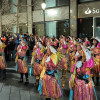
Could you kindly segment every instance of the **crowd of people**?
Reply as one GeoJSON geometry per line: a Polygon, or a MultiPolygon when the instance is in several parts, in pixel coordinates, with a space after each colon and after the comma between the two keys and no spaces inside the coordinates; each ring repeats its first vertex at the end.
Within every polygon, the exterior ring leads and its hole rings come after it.
{"type": "Polygon", "coordinates": [[[52,97],[56,100],[60,100],[60,99],[63,95],[63,88],[66,84],[65,85],[66,77],[66,73],[69,66],[71,75],[69,79],[69,83],[70,93],[69,100],[97,100],[96,92],[94,87],[94,79],[96,76],[96,83],[95,85],[99,85],[100,63],[100,40],[98,37],[94,37],[89,40],[86,38],[82,39],[69,36],[65,38],[62,34],[59,39],[55,38],[56,37],[51,38],[46,36],[38,37],[37,35],[35,36],[29,36],[25,34],[26,35],[19,35],[10,37],[1,37],[0,44],[0,59],[1,57],[0,64],[0,71],[3,71],[4,77],[5,79],[6,70],[5,70],[7,66],[5,62],[10,57],[12,57],[16,64],[17,68],[17,70],[20,74],[20,83],[23,83],[23,75],[25,75],[26,81],[25,80],[25,85],[29,85],[29,80],[28,78],[29,74],[34,75],[36,80],[35,85],[38,88],[39,94],[45,96],[46,100],[51,100],[52,97]],[[31,57],[31,66],[30,68],[28,67],[27,58],[30,54],[30,50],[32,50],[31,57]],[[61,77],[62,81],[61,83],[60,79],[61,77]],[[59,70],[60,72],[61,70],[61,76],[60,74],[59,70]],[[5,55],[4,57],[4,53],[5,51],[5,55]]]}

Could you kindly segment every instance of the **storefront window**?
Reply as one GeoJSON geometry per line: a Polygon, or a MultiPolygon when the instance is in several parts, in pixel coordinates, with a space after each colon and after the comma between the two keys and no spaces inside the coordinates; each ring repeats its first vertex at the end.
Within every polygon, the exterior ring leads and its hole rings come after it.
{"type": "Polygon", "coordinates": [[[34,35],[38,34],[38,36],[43,36],[44,34],[44,23],[34,23],[33,26],[33,33],[34,35]]]}
{"type": "Polygon", "coordinates": [[[69,34],[69,20],[65,20],[67,21],[61,21],[57,22],[57,36],[59,39],[60,35],[64,35],[66,38],[69,34]]]}
{"type": "MultiPolygon", "coordinates": [[[[64,35],[66,38],[69,34],[69,20],[64,20],[66,21],[58,21],[46,22],[46,36],[53,37],[53,36],[58,38],[61,36],[59,35],[64,35]]],[[[44,23],[34,23],[33,27],[34,31],[33,34],[38,34],[38,36],[43,36],[44,34],[44,23]]]]}
{"type": "Polygon", "coordinates": [[[82,19],[78,19],[78,28],[77,26],[78,31],[78,35],[77,36],[81,38],[89,37],[87,38],[89,38],[93,36],[93,18],[84,18],[82,19]]]}
{"type": "Polygon", "coordinates": [[[52,36],[56,37],[56,22],[46,22],[46,35],[50,37],[54,37],[52,36]]]}
{"type": "Polygon", "coordinates": [[[94,17],[94,27],[93,25],[94,31],[94,37],[100,37],[100,17],[96,17],[95,19],[94,17]]]}

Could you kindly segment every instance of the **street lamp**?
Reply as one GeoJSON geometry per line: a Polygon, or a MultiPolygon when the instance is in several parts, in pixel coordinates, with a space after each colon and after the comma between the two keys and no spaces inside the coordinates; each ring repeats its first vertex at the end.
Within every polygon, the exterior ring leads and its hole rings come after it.
{"type": "Polygon", "coordinates": [[[44,23],[44,35],[46,35],[46,31],[45,20],[45,13],[46,5],[47,4],[43,3],[41,5],[43,11],[44,23]]]}

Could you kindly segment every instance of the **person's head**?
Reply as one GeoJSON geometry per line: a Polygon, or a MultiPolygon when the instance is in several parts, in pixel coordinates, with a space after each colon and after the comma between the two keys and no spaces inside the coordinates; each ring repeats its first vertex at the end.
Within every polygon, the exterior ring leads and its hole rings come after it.
{"type": "Polygon", "coordinates": [[[88,41],[89,41],[89,39],[87,37],[83,40],[88,41]]]}
{"type": "Polygon", "coordinates": [[[98,41],[95,39],[93,39],[93,44],[96,45],[98,41]]]}
{"type": "Polygon", "coordinates": [[[21,40],[20,43],[23,47],[25,45],[25,41],[23,40],[21,40]]]}
{"type": "Polygon", "coordinates": [[[48,43],[47,46],[47,54],[51,55],[52,53],[50,49],[50,45],[48,43]]]}
{"type": "Polygon", "coordinates": [[[77,51],[81,51],[82,49],[81,45],[77,45],[77,51]]]}

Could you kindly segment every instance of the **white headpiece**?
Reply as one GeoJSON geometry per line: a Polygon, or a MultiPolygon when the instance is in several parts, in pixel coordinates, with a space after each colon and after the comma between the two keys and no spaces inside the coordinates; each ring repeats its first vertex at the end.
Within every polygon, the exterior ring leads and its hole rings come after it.
{"type": "Polygon", "coordinates": [[[42,48],[42,44],[39,42],[36,43],[39,45],[39,48],[42,48]]]}
{"type": "Polygon", "coordinates": [[[56,49],[55,49],[51,46],[49,47],[52,53],[56,53],[57,52],[56,49]]]}
{"type": "Polygon", "coordinates": [[[82,61],[78,61],[76,64],[76,67],[79,68],[82,66],[82,61]]]}
{"type": "Polygon", "coordinates": [[[89,60],[91,57],[91,55],[88,49],[86,49],[83,45],[82,48],[84,52],[86,57],[86,61],[90,61],[89,60]]]}

